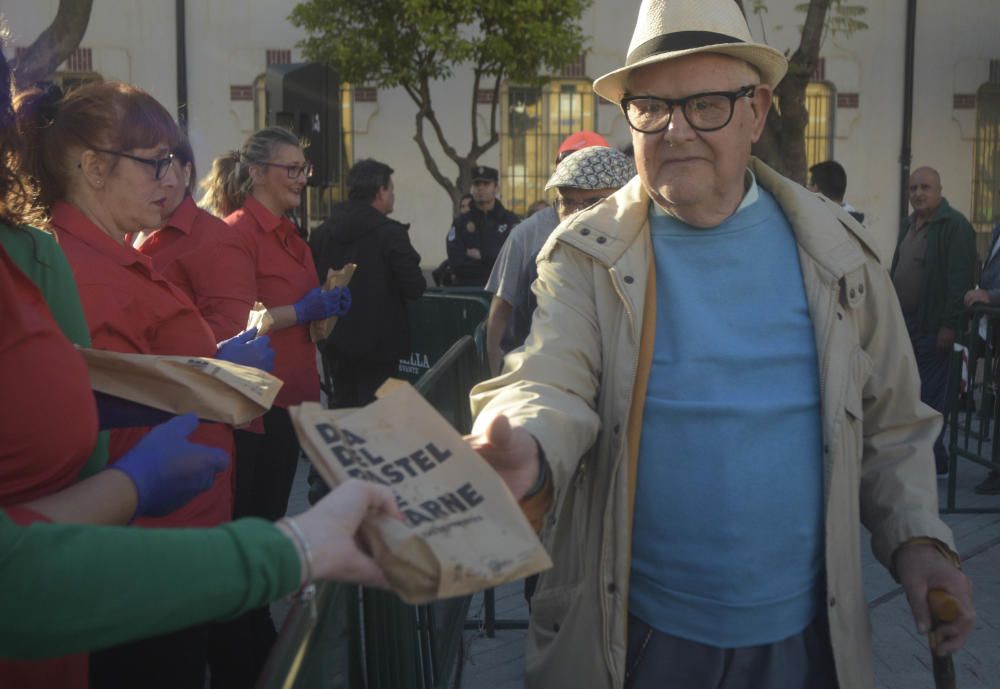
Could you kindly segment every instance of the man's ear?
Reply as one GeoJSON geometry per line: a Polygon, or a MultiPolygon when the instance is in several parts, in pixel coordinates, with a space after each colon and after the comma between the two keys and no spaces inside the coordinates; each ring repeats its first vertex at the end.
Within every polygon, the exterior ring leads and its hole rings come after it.
{"type": "Polygon", "coordinates": [[[184,175],[183,173],[184,180],[183,185],[186,189],[190,184],[192,172],[192,168],[191,164],[187,164],[183,166],[184,175]]]}
{"type": "Polygon", "coordinates": [[[755,85],[754,94],[750,99],[750,104],[754,117],[752,129],[752,142],[756,143],[760,137],[766,124],[768,114],[772,105],[773,99],[773,89],[769,86],[765,84],[755,85]]]}
{"type": "Polygon", "coordinates": [[[80,161],[78,165],[89,185],[95,188],[101,188],[105,183],[109,170],[105,159],[98,153],[90,149],[85,149],[80,155],[80,161]]]}

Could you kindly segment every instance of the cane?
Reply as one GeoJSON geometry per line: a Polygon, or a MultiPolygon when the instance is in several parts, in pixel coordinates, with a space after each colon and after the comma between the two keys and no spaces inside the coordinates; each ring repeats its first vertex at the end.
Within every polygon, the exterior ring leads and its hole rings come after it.
{"type": "Polygon", "coordinates": [[[945,591],[936,589],[928,592],[928,600],[932,621],[931,629],[928,634],[929,645],[931,652],[933,673],[936,689],[956,689],[956,680],[953,660],[950,654],[944,655],[937,655],[936,650],[941,641],[938,629],[941,625],[954,621],[961,615],[957,600],[945,591]]]}

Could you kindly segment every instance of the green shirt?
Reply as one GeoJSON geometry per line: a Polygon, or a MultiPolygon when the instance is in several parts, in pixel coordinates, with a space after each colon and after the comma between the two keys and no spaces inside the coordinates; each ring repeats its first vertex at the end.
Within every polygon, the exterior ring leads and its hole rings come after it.
{"type": "MultiPolygon", "coordinates": [[[[53,236],[32,227],[10,228],[0,223],[0,243],[14,262],[39,289],[46,301],[55,321],[67,339],[78,346],[91,347],[91,339],[77,288],[67,259],[53,236]]],[[[108,432],[101,432],[91,455],[79,476],[80,480],[92,475],[105,467],[108,457],[108,432]]]]}
{"type": "Polygon", "coordinates": [[[0,511],[0,657],[15,659],[38,659],[103,648],[192,626],[202,622],[235,616],[295,591],[301,576],[298,554],[293,543],[268,521],[248,518],[211,529],[148,529],[39,523],[20,528],[0,511]]]}

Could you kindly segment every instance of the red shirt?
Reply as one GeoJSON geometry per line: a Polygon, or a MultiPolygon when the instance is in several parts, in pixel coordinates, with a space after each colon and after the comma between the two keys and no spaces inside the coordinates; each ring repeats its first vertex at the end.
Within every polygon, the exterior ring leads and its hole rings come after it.
{"type": "Polygon", "coordinates": [[[251,258],[241,238],[230,226],[196,205],[192,197],[188,194],[163,227],[146,237],[137,250],[152,259],[153,268],[181,289],[197,307],[212,330],[217,342],[231,338],[246,328],[249,313],[255,300],[256,287],[251,258]]]}
{"type": "MultiPolygon", "coordinates": [[[[51,221],[75,276],[94,347],[117,352],[211,357],[216,354],[215,336],[196,308],[181,290],[154,271],[150,259],[128,246],[116,242],[73,206],[60,201],[53,207],[51,221]]],[[[169,515],[159,518],[142,518],[135,523],[147,526],[212,526],[230,520],[232,504],[231,467],[217,475],[212,487],[169,515]]],[[[193,441],[223,449],[232,457],[233,441],[231,428],[222,424],[202,423],[191,437],[193,441]]],[[[123,455],[148,432],[149,428],[131,428],[111,431],[109,458],[112,463],[123,455]]]]}
{"type": "MultiPolygon", "coordinates": [[[[320,285],[309,246],[298,234],[289,218],[275,216],[252,196],[248,196],[242,208],[227,217],[224,221],[239,232],[253,260],[256,279],[256,299],[269,308],[294,304],[310,290],[320,285]]],[[[310,338],[308,323],[271,332],[271,343],[276,355],[273,374],[284,382],[273,406],[285,407],[319,399],[319,378],[316,363],[316,349],[310,338]]]]}
{"type": "MultiPolygon", "coordinates": [[[[0,377],[3,392],[0,399],[0,506],[7,507],[57,492],[76,481],[96,442],[98,422],[96,407],[84,361],[56,324],[40,291],[16,266],[0,246],[0,312],[4,321],[0,331],[0,377]]],[[[0,661],[0,688],[58,687],[84,689],[88,683],[88,654],[77,654],[45,661],[0,661]]],[[[43,516],[24,508],[13,507],[6,512],[15,522],[24,525],[36,521],[47,521],[43,516]]],[[[0,226],[0,232],[11,230],[0,226]]]]}
{"type": "MultiPolygon", "coordinates": [[[[8,507],[59,491],[76,481],[96,443],[98,423],[95,403],[84,361],[56,324],[40,291],[16,266],[0,247],[0,312],[2,319],[0,330],[0,377],[3,392],[0,401],[0,507],[8,507]]],[[[0,231],[11,231],[1,226],[0,231]]]]}

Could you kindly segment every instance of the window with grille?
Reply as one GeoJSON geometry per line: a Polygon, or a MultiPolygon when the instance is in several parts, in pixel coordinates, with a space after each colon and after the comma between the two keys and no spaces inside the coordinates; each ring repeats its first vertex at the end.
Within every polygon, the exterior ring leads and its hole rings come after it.
{"type": "Polygon", "coordinates": [[[974,154],[972,216],[971,220],[977,231],[984,233],[987,241],[992,224],[1000,221],[1000,150],[1000,83],[986,83],[979,88],[976,99],[976,133],[974,154]]]}
{"type": "Polygon", "coordinates": [[[835,93],[831,84],[823,81],[812,81],[806,87],[806,106],[809,118],[805,133],[806,161],[806,169],[816,164],[833,158],[834,124],[834,113],[835,93]]]}
{"type": "Polygon", "coordinates": [[[544,186],[554,169],[559,145],[566,136],[581,129],[594,130],[596,126],[596,99],[589,81],[573,79],[554,79],[541,86],[507,86],[502,93],[501,152],[501,189],[504,206],[523,217],[534,202],[545,197],[544,186]]]}

